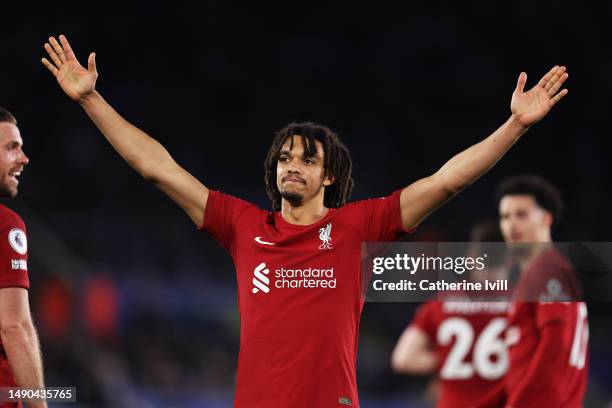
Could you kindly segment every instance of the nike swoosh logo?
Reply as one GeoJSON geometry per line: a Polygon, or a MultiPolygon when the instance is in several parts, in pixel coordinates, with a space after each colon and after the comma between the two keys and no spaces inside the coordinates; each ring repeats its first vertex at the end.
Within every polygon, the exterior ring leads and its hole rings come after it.
{"type": "Polygon", "coordinates": [[[275,244],[276,243],[267,242],[262,240],[260,236],[258,236],[254,238],[256,242],[261,244],[274,246],[275,244]]]}

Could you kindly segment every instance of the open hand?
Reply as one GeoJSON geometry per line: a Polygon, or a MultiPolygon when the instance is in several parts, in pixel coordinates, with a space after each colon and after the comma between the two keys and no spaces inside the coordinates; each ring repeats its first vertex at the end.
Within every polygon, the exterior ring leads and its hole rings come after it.
{"type": "Polygon", "coordinates": [[[43,45],[52,62],[42,57],[42,62],[56,78],[63,91],[73,100],[78,101],[90,94],[95,90],[95,85],[98,74],[96,69],[95,58],[95,53],[89,54],[87,70],[77,60],[65,36],[59,35],[60,44],[54,37],[49,37],[49,42],[43,45]]]}
{"type": "Polygon", "coordinates": [[[527,74],[523,71],[519,76],[517,85],[512,97],[511,104],[511,108],[512,114],[516,116],[520,123],[526,127],[530,126],[542,119],[548,113],[552,107],[562,99],[568,93],[568,89],[559,90],[568,77],[565,66],[555,66],[542,78],[536,86],[524,93],[524,87],[527,80],[527,74]]]}

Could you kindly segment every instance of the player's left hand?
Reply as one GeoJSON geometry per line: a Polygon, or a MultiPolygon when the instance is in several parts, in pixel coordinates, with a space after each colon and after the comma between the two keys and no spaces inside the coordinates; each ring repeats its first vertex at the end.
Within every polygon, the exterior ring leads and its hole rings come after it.
{"type": "Polygon", "coordinates": [[[555,104],[559,102],[569,92],[565,88],[560,91],[559,90],[568,77],[565,66],[555,66],[543,77],[536,86],[524,93],[524,87],[527,80],[527,74],[523,71],[519,76],[516,88],[512,96],[511,105],[511,111],[523,126],[528,127],[534,124],[543,118],[555,104]]]}

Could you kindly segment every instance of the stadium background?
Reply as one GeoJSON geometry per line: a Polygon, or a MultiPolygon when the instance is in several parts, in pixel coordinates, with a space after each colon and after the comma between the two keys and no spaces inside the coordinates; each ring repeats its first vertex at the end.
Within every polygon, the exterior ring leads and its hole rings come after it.
{"type": "MultiPolygon", "coordinates": [[[[141,1],[116,5],[101,3],[82,15],[53,4],[47,9],[14,10],[6,4],[0,32],[4,40],[0,53],[0,104],[16,114],[31,162],[21,178],[19,198],[1,202],[19,212],[28,225],[30,242],[31,303],[42,342],[47,384],[78,386],[78,407],[226,407],[231,400],[239,337],[233,269],[229,256],[209,237],[196,231],[189,219],[154,187],[146,183],[115,154],[78,106],[66,97],[39,61],[44,54],[42,45],[49,35],[66,34],[82,63],[90,51],[96,51],[99,71],[98,89],[125,117],[157,138],[184,167],[209,186],[269,208],[263,185],[263,161],[274,132],[293,120],[313,120],[334,128],[352,151],[356,184],[352,199],[384,195],[436,170],[449,157],[486,136],[508,117],[510,97],[521,69],[529,73],[528,88],[555,63],[569,67],[568,96],[543,122],[535,126],[489,174],[430,217],[408,240],[466,241],[473,223],[497,215],[492,191],[504,176],[530,172],[541,174],[560,187],[566,199],[566,215],[553,234],[557,241],[611,241],[609,140],[611,124],[612,57],[609,49],[611,5],[537,4],[531,2],[416,5],[409,16],[398,6],[293,5],[278,7],[207,1],[197,13],[191,4],[158,5],[141,1]]],[[[425,380],[392,374],[388,365],[392,346],[414,311],[415,304],[367,304],[363,313],[358,361],[358,382],[363,407],[424,407],[425,380]]],[[[612,335],[609,303],[591,304],[591,374],[588,407],[602,407],[612,400],[612,335]]]]}

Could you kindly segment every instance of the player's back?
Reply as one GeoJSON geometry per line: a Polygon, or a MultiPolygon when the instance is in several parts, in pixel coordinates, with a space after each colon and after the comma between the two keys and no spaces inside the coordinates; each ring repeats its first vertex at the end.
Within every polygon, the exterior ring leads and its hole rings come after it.
{"type": "Polygon", "coordinates": [[[413,323],[427,333],[439,358],[438,376],[441,387],[440,397],[436,406],[440,408],[454,408],[469,407],[478,399],[498,384],[508,370],[508,355],[503,339],[503,334],[507,325],[506,317],[508,308],[508,302],[449,302],[431,301],[421,306],[413,323]]]}

